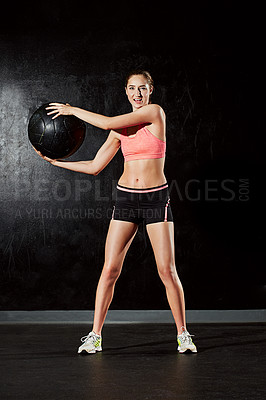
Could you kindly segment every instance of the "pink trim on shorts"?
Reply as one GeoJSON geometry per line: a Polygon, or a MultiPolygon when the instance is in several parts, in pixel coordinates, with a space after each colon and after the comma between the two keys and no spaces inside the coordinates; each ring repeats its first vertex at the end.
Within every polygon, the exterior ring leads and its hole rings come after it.
{"type": "Polygon", "coordinates": [[[134,189],[122,187],[118,185],[117,184],[117,189],[127,192],[136,193],[146,193],[158,191],[164,189],[168,187],[168,184],[166,184],[155,188],[145,189],[134,189]]]}
{"type": "Polygon", "coordinates": [[[166,204],[165,209],[165,215],[164,222],[167,222],[167,209],[169,205],[170,201],[170,198],[169,198],[166,204]]]}
{"type": "Polygon", "coordinates": [[[113,207],[112,218],[111,217],[112,221],[114,219],[115,207],[114,205],[113,207]]]}

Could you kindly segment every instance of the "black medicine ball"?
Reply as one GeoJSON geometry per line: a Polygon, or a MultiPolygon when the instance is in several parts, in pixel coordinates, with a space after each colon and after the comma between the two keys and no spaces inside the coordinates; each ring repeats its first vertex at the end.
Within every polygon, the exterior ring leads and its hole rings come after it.
{"type": "Polygon", "coordinates": [[[85,136],[86,128],[85,123],[76,117],[71,115],[62,115],[52,120],[53,115],[47,115],[48,110],[44,109],[50,105],[48,103],[43,105],[34,112],[29,121],[28,128],[28,134],[31,144],[43,155],[53,159],[66,158],[76,152],[83,142],[85,136]]]}

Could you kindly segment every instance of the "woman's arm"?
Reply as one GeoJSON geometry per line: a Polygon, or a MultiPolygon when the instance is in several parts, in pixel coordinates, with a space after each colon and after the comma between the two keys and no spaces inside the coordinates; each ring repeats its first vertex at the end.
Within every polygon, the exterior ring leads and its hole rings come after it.
{"type": "Polygon", "coordinates": [[[54,165],[60,167],[77,172],[89,174],[96,175],[103,170],[112,159],[120,147],[120,142],[115,133],[111,131],[108,136],[107,139],[98,151],[94,159],[87,161],[78,161],[74,162],[68,161],[63,161],[53,160],[47,157],[42,156],[40,152],[37,152],[42,158],[54,165]]]}
{"type": "Polygon", "coordinates": [[[54,114],[53,119],[61,115],[74,115],[77,117],[90,124],[105,130],[114,130],[126,127],[133,126],[144,123],[155,123],[160,121],[164,118],[163,115],[163,111],[159,105],[154,104],[150,104],[142,107],[136,111],[121,115],[112,117],[108,117],[100,114],[98,114],[65,104],[57,103],[50,103],[49,107],[47,107],[47,110],[52,110],[46,114],[50,115],[54,114]]]}

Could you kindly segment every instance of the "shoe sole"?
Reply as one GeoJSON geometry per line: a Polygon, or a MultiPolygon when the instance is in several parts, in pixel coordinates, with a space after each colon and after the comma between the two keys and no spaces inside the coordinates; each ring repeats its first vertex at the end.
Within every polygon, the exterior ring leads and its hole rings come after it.
{"type": "Polygon", "coordinates": [[[82,353],[83,352],[87,352],[89,354],[95,354],[97,352],[101,352],[102,350],[102,348],[98,348],[100,349],[95,350],[97,349],[89,351],[85,349],[82,349],[80,352],[78,349],[78,354],[82,353]]]}
{"type": "Polygon", "coordinates": [[[178,346],[178,349],[177,349],[179,353],[183,354],[184,353],[188,351],[193,353],[197,353],[197,349],[196,348],[190,349],[188,348],[184,350],[181,350],[178,346]]]}

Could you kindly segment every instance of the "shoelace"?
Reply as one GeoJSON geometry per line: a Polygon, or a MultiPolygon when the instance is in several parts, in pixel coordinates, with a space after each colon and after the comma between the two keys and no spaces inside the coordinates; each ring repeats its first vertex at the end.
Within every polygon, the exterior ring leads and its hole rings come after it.
{"type": "Polygon", "coordinates": [[[88,335],[86,336],[85,336],[80,339],[83,344],[89,337],[89,335],[88,335]]]}
{"type": "Polygon", "coordinates": [[[192,335],[187,332],[187,331],[183,331],[185,332],[181,332],[183,333],[177,337],[182,341],[180,342],[189,344],[191,341],[191,337],[195,335],[192,335]]]}
{"type": "Polygon", "coordinates": [[[80,339],[82,343],[86,342],[89,338],[92,338],[94,341],[98,339],[95,339],[96,334],[95,336],[93,333],[89,333],[88,335],[83,337],[80,339]]]}

